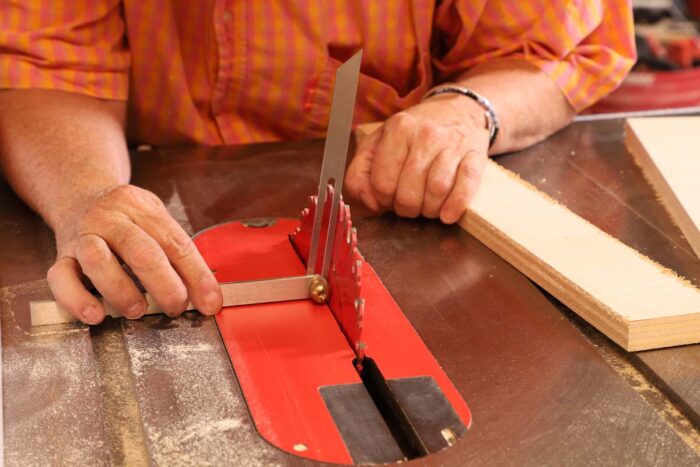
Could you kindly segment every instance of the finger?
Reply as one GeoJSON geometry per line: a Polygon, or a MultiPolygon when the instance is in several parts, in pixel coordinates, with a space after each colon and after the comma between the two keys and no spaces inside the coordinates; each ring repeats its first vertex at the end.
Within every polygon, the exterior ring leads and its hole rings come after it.
{"type": "Polygon", "coordinates": [[[143,296],[137,288],[132,280],[123,269],[103,239],[93,234],[80,236],[75,254],[83,272],[90,280],[104,298],[118,309],[126,317],[132,319],[139,318],[144,315],[147,309],[147,304],[143,296]]]}
{"type": "Polygon", "coordinates": [[[152,296],[160,308],[169,316],[177,316],[185,310],[189,300],[186,287],[181,279],[170,263],[163,250],[155,240],[131,221],[124,219],[119,219],[112,222],[110,230],[96,233],[106,241],[112,251],[119,255],[124,262],[128,265],[144,287],[152,296]]]}
{"type": "Polygon", "coordinates": [[[457,172],[454,186],[442,207],[440,213],[440,218],[445,224],[450,224],[458,221],[467,208],[469,203],[478,189],[486,159],[486,154],[482,155],[471,149],[461,160],[457,172]]]}
{"type": "Polygon", "coordinates": [[[373,193],[371,181],[371,175],[372,165],[375,153],[376,145],[382,134],[382,129],[380,128],[364,139],[358,147],[356,153],[349,166],[344,181],[344,185],[348,193],[352,196],[359,199],[371,210],[376,212],[380,210],[380,206],[373,193]]]}
{"type": "Polygon", "coordinates": [[[87,291],[82,282],[80,268],[76,259],[68,257],[65,257],[58,260],[49,270],[47,274],[47,279],[49,286],[56,301],[67,311],[78,319],[87,324],[98,324],[104,319],[105,313],[104,308],[97,298],[87,291]]]}
{"type": "Polygon", "coordinates": [[[394,209],[398,216],[415,218],[421,214],[426,187],[426,182],[431,163],[440,152],[444,141],[433,127],[424,127],[418,130],[417,137],[413,141],[399,178],[394,203],[394,209]]]}
{"type": "Polygon", "coordinates": [[[412,137],[416,127],[415,122],[415,117],[404,112],[400,112],[391,117],[385,124],[384,132],[377,144],[370,173],[373,196],[383,208],[389,209],[393,207],[396,190],[398,185],[399,177],[408,154],[408,142],[412,137]]]}
{"type": "Polygon", "coordinates": [[[454,185],[456,176],[457,169],[460,163],[461,159],[453,150],[445,149],[439,153],[433,161],[428,173],[425,188],[425,196],[423,200],[422,215],[428,218],[434,219],[439,217],[441,209],[452,189],[454,185]]]}
{"type": "Polygon", "coordinates": [[[189,298],[200,312],[207,315],[212,315],[220,311],[223,305],[223,298],[221,290],[216,279],[189,236],[182,228],[168,213],[163,205],[162,210],[150,219],[137,219],[137,223],[160,245],[166,256],[185,284],[189,298]]]}

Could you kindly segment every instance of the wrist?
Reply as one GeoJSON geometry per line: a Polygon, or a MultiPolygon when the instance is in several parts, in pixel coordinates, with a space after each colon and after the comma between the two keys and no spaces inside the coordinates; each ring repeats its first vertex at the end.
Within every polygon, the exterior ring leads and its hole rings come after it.
{"type": "Polygon", "coordinates": [[[85,186],[72,187],[70,193],[62,197],[57,197],[55,204],[49,206],[48,214],[45,218],[50,227],[54,230],[57,242],[64,239],[74,237],[77,233],[81,219],[85,213],[99,201],[104,196],[122,184],[115,182],[108,182],[104,182],[85,186]]]}
{"type": "Polygon", "coordinates": [[[453,84],[448,83],[432,89],[423,97],[424,101],[437,99],[443,96],[448,96],[452,97],[452,102],[458,103],[468,111],[456,114],[466,119],[467,115],[474,121],[482,120],[489,137],[489,147],[492,147],[499,133],[500,127],[499,120],[493,106],[488,99],[469,88],[453,84]],[[479,110],[477,114],[473,113],[478,108],[479,110]],[[470,109],[472,113],[468,113],[470,109]],[[480,113],[481,117],[477,117],[480,113]]]}
{"type": "Polygon", "coordinates": [[[484,118],[484,111],[477,103],[469,99],[465,99],[457,94],[447,93],[432,96],[421,103],[427,105],[435,104],[440,106],[442,112],[451,119],[454,123],[466,123],[473,127],[486,128],[486,122],[484,118]]]}

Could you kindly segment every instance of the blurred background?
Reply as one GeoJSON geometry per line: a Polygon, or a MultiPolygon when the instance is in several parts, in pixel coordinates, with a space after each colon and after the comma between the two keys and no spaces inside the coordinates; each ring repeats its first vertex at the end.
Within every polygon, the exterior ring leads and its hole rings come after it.
{"type": "Polygon", "coordinates": [[[632,72],[618,90],[583,113],[599,113],[624,112],[659,109],[676,109],[696,107],[700,113],[700,0],[633,0],[638,60],[632,72]]]}

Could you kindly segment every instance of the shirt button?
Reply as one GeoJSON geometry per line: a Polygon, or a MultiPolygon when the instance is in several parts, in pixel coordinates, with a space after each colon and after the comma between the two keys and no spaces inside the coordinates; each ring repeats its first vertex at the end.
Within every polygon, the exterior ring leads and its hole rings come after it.
{"type": "Polygon", "coordinates": [[[229,10],[225,10],[223,13],[223,21],[226,22],[230,22],[232,18],[232,14],[229,10]]]}

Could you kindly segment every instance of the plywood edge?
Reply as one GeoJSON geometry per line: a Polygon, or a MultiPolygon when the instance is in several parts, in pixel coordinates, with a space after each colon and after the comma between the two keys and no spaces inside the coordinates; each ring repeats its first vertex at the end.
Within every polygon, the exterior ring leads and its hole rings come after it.
{"type": "Polygon", "coordinates": [[[632,155],[635,162],[641,169],[645,177],[655,190],[660,201],[666,208],[673,220],[683,233],[696,255],[700,258],[700,230],[688,213],[666,179],[658,168],[642,143],[634,128],[633,122],[628,119],[625,123],[625,140],[627,149],[632,155]]]}
{"type": "MultiPolygon", "coordinates": [[[[657,321],[667,327],[676,321],[675,330],[663,337],[664,329],[655,339],[653,327],[645,327],[635,326],[622,315],[620,310],[613,310],[597,299],[594,292],[582,288],[567,277],[566,271],[559,271],[530,252],[508,233],[503,231],[493,224],[487,208],[477,205],[470,208],[460,222],[461,226],[591,324],[627,350],[685,344],[698,339],[700,330],[684,336],[682,329],[689,321],[685,315],[655,318],[644,324],[652,324],[657,321]]],[[[673,283],[674,287],[687,288],[693,292],[698,291],[687,280],[636,251],[578,216],[513,173],[489,160],[486,170],[500,172],[500,176],[496,177],[503,183],[517,183],[522,188],[528,190],[531,196],[536,196],[537,202],[559,206],[562,215],[575,216],[591,236],[602,242],[613,242],[614,248],[624,252],[629,257],[636,258],[652,266],[655,274],[664,275],[673,283]]],[[[690,319],[700,319],[700,306],[698,310],[689,310],[690,319]]],[[[536,210],[536,205],[528,207],[536,210]]]]}
{"type": "Polygon", "coordinates": [[[627,350],[632,351],[641,351],[683,345],[696,344],[700,343],[700,314],[696,313],[688,313],[688,314],[650,320],[637,320],[630,322],[629,332],[631,344],[627,350]]]}

